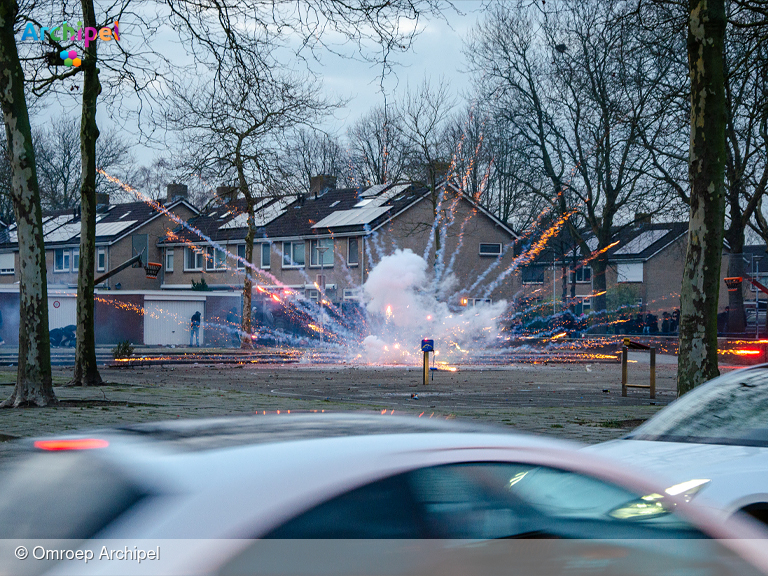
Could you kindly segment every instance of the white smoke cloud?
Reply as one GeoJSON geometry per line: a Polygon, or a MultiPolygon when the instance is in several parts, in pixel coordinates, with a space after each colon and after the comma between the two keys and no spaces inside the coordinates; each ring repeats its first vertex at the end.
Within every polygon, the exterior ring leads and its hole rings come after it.
{"type": "Polygon", "coordinates": [[[363,287],[372,332],[364,341],[364,359],[369,362],[418,364],[421,360],[420,343],[423,338],[434,339],[439,361],[455,362],[470,357],[473,350],[482,349],[493,343],[499,332],[498,320],[506,308],[506,301],[501,301],[490,305],[462,308],[460,312],[453,312],[446,299],[454,292],[457,282],[454,276],[447,278],[437,285],[431,281],[427,262],[408,248],[384,257],[373,269],[363,287]]]}

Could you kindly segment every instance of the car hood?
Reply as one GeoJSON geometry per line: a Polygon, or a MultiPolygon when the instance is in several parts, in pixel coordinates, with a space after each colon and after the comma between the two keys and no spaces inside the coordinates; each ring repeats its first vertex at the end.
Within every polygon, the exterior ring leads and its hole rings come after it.
{"type": "Polygon", "coordinates": [[[697,478],[710,478],[734,474],[738,468],[739,473],[765,471],[768,467],[768,449],[756,447],[638,440],[627,439],[612,441],[588,447],[583,449],[604,457],[628,463],[634,467],[647,470],[671,482],[679,482],[697,478]]]}

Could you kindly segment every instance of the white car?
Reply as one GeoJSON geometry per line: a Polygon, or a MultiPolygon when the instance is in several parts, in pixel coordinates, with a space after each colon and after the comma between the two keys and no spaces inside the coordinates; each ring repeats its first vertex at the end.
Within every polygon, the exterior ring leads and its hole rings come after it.
{"type": "Polygon", "coordinates": [[[757,366],[731,372],[707,382],[684,395],[626,436],[621,439],[589,447],[584,450],[625,462],[650,473],[669,486],[684,487],[687,497],[727,518],[741,510],[768,525],[768,366],[757,366]]]}
{"type": "Polygon", "coordinates": [[[478,574],[506,573],[547,575],[592,573],[654,576],[658,574],[768,574],[767,534],[741,520],[723,523],[624,468],[579,451],[575,445],[447,421],[379,415],[340,414],[302,415],[295,414],[146,424],[29,442],[26,454],[0,474],[0,573],[103,574],[478,574]]]}

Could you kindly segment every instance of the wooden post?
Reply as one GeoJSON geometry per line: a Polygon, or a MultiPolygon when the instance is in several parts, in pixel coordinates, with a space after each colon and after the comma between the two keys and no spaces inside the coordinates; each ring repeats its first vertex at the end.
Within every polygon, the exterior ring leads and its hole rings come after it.
{"type": "Polygon", "coordinates": [[[656,396],[656,348],[651,346],[650,351],[650,398],[655,400],[656,396]]]}
{"type": "Polygon", "coordinates": [[[427,385],[429,377],[429,352],[424,350],[423,365],[423,385],[427,385]]]}
{"type": "Polygon", "coordinates": [[[628,367],[628,350],[627,346],[622,346],[621,368],[622,380],[622,396],[625,397],[627,396],[627,389],[628,367]]]}

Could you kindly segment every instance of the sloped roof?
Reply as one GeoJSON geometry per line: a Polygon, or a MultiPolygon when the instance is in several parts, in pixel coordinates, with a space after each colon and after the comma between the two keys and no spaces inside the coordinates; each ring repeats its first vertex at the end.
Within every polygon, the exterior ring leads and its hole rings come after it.
{"type": "MultiPolygon", "coordinates": [[[[616,243],[606,251],[608,262],[631,261],[646,261],[671,244],[686,234],[688,230],[688,221],[664,223],[638,224],[619,227],[615,227],[610,244],[616,243]]],[[[560,261],[565,253],[566,260],[573,259],[575,242],[567,229],[563,229],[559,234],[552,238],[531,264],[544,263],[551,265],[553,259],[560,261]]],[[[589,231],[581,231],[589,248],[593,253],[598,247],[598,239],[589,231]]],[[[576,258],[581,258],[580,251],[576,248],[575,253],[576,258]]]]}
{"type": "Polygon", "coordinates": [[[285,214],[268,225],[265,230],[265,237],[278,239],[287,237],[338,234],[365,233],[425,196],[428,192],[426,187],[410,183],[390,183],[361,188],[332,189],[317,198],[311,198],[293,205],[285,214]]]}
{"type": "MultiPolygon", "coordinates": [[[[163,213],[143,201],[127,203],[110,205],[105,212],[97,214],[96,231],[96,242],[101,244],[114,242],[124,235],[132,232],[163,213]]],[[[80,240],[81,221],[79,215],[71,210],[60,210],[44,214],[43,219],[44,241],[47,247],[59,245],[67,245],[78,244],[80,240]]],[[[8,231],[8,240],[2,247],[15,247],[17,243],[16,228],[13,224],[8,231]]],[[[194,212],[198,212],[196,208],[184,200],[178,200],[165,207],[169,210],[173,210],[181,205],[185,205],[194,212]]]]}
{"type": "MultiPolygon", "coordinates": [[[[616,228],[611,239],[611,244],[616,243],[607,252],[608,260],[613,262],[622,261],[645,261],[687,233],[688,229],[688,222],[672,222],[666,223],[638,224],[616,228]]],[[[597,237],[588,232],[585,240],[591,251],[597,250],[598,245],[597,237]]]]}
{"type": "MultiPolygon", "coordinates": [[[[275,199],[270,198],[256,205],[257,237],[275,239],[359,233],[370,231],[423,198],[429,193],[426,187],[411,183],[391,183],[360,188],[329,189],[321,195],[301,198],[287,197],[275,199]]],[[[180,226],[173,231],[173,235],[163,242],[167,244],[204,243],[206,238],[221,243],[244,240],[247,232],[246,200],[240,199],[226,206],[207,210],[187,223],[199,233],[180,226]]],[[[513,234],[505,224],[478,206],[483,213],[513,234]]],[[[468,197],[464,199],[476,206],[468,197]]]]}
{"type": "MultiPolygon", "coordinates": [[[[223,205],[206,208],[197,216],[186,222],[193,230],[181,225],[176,227],[170,236],[161,242],[161,244],[171,244],[202,243],[206,242],[205,238],[209,238],[217,242],[223,242],[243,240],[247,233],[247,202],[241,198],[223,205]]],[[[257,228],[261,228],[284,213],[295,201],[294,197],[277,198],[273,197],[266,197],[257,201],[255,205],[255,224],[257,228]]]]}

